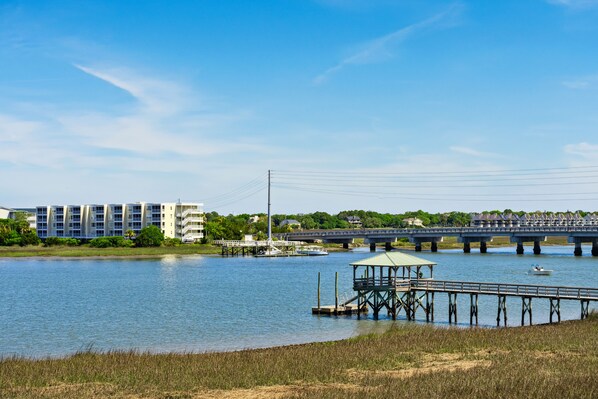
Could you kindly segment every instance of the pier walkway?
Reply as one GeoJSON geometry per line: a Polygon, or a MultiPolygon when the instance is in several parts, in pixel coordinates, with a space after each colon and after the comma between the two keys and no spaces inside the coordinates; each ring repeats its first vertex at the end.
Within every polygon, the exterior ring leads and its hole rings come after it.
{"type": "Polygon", "coordinates": [[[525,324],[526,317],[532,325],[532,299],[549,300],[550,312],[549,320],[552,324],[555,317],[557,321],[561,322],[560,301],[565,300],[579,301],[581,310],[581,319],[588,317],[590,302],[598,301],[598,288],[482,282],[433,280],[433,267],[437,264],[410,255],[397,252],[387,253],[353,263],[353,289],[356,293],[354,297],[344,302],[339,302],[337,293],[335,306],[314,307],[311,313],[318,314],[358,314],[372,310],[374,318],[378,317],[380,311],[385,309],[394,320],[402,310],[408,320],[415,320],[417,309],[423,309],[427,321],[434,321],[434,296],[439,293],[448,295],[448,323],[457,323],[457,296],[464,294],[470,297],[469,315],[471,324],[478,324],[478,295],[495,296],[497,299],[497,326],[507,325],[507,297],[517,297],[522,299],[521,316],[521,325],[525,324]],[[429,270],[428,276],[424,276],[424,272],[429,270]]]}
{"type": "Polygon", "coordinates": [[[279,253],[290,253],[295,252],[296,246],[300,245],[300,242],[292,241],[275,241],[261,240],[257,241],[253,240],[217,240],[213,242],[213,244],[221,247],[221,252],[223,256],[252,255],[260,255],[269,254],[273,256],[279,253]]]}

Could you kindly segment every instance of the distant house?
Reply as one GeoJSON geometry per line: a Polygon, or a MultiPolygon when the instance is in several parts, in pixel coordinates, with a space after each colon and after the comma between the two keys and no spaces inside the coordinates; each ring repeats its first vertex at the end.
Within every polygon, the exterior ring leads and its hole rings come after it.
{"type": "Polygon", "coordinates": [[[294,219],[285,219],[280,222],[279,227],[289,226],[292,228],[299,228],[301,227],[301,223],[298,221],[294,219]]]}
{"type": "Polygon", "coordinates": [[[567,212],[551,213],[553,212],[534,212],[532,213],[526,213],[521,216],[514,214],[473,214],[471,218],[471,226],[476,227],[484,227],[488,228],[495,227],[502,227],[506,228],[515,227],[549,227],[572,226],[593,226],[598,225],[598,215],[594,214],[588,214],[583,218],[579,213],[567,212]]]}
{"type": "Polygon", "coordinates": [[[418,218],[405,218],[407,219],[403,219],[403,221],[407,226],[412,227],[424,227],[422,220],[421,220],[418,218]]]}
{"type": "Polygon", "coordinates": [[[347,216],[346,220],[351,226],[352,227],[361,227],[362,225],[362,223],[359,216],[347,216]]]}
{"type": "Polygon", "coordinates": [[[8,208],[0,205],[0,219],[16,219],[16,215],[19,213],[24,213],[31,229],[36,229],[36,220],[35,209],[25,208],[8,208]]]}

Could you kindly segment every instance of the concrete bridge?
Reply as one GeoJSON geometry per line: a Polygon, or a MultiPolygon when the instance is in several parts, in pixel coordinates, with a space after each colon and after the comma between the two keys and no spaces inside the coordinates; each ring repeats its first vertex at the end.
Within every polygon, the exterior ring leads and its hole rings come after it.
{"type": "Polygon", "coordinates": [[[277,235],[281,239],[292,241],[298,241],[313,242],[317,240],[327,243],[335,243],[342,244],[346,248],[358,238],[363,239],[366,244],[370,244],[370,249],[375,250],[377,244],[385,244],[386,249],[390,250],[393,242],[400,238],[408,238],[411,243],[415,244],[415,251],[421,251],[423,243],[430,242],[432,252],[436,252],[438,248],[438,243],[443,241],[444,237],[457,237],[458,242],[463,243],[463,249],[465,253],[471,252],[471,242],[480,242],[480,253],[487,253],[487,243],[492,241],[494,236],[504,236],[509,237],[511,242],[517,245],[516,254],[524,254],[523,244],[527,242],[533,242],[535,254],[541,254],[541,242],[546,241],[547,236],[562,236],[567,237],[569,243],[575,244],[574,251],[575,256],[582,256],[582,243],[592,243],[592,256],[598,256],[598,226],[559,226],[557,227],[493,227],[489,228],[473,227],[446,227],[415,229],[354,229],[332,230],[315,230],[291,232],[277,235]]]}

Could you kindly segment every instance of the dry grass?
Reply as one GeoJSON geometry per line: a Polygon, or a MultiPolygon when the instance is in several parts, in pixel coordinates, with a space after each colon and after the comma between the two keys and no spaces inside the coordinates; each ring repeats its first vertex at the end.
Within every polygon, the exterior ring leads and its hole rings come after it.
{"type": "Polygon", "coordinates": [[[34,360],[14,358],[0,360],[0,397],[5,398],[332,398],[340,397],[355,398],[419,397],[434,398],[469,397],[520,398],[585,398],[598,397],[598,316],[592,315],[589,320],[550,325],[503,329],[447,329],[411,324],[398,327],[385,334],[364,336],[342,341],[226,353],[188,354],[150,354],[130,352],[80,353],[67,358],[34,360]]]}
{"type": "Polygon", "coordinates": [[[152,257],[165,255],[220,254],[220,248],[210,245],[192,244],[194,245],[183,245],[175,247],[155,247],[139,248],[135,247],[129,248],[95,248],[85,245],[75,247],[61,246],[43,247],[45,246],[11,247],[0,247],[0,257],[32,257],[36,256],[51,257],[152,257]]]}

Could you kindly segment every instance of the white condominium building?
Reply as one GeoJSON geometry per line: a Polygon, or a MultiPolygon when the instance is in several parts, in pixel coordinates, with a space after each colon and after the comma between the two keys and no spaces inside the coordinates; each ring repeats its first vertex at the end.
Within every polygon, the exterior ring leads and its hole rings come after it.
{"type": "Polygon", "coordinates": [[[36,225],[37,233],[40,238],[55,237],[61,237],[89,239],[106,236],[125,236],[130,230],[136,235],[145,227],[152,225],[159,227],[166,237],[179,238],[184,242],[196,242],[203,238],[203,204],[197,203],[151,203],[140,202],[127,204],[103,204],[54,206],[37,206],[36,211],[36,225]]]}

